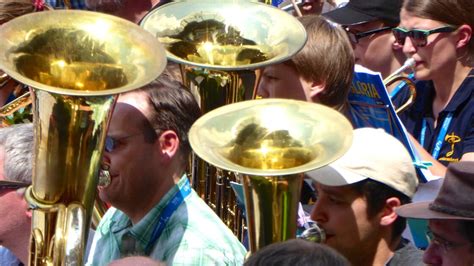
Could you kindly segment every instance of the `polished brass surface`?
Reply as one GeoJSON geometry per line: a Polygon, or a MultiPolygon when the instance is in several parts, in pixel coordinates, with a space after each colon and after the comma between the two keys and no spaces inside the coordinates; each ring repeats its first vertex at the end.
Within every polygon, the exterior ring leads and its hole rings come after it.
{"type": "Polygon", "coordinates": [[[297,19],[283,11],[265,4],[246,0],[228,0],[214,1],[205,0],[201,1],[192,1],[172,2],[154,10],[145,17],[140,25],[152,33],[165,45],[170,60],[187,65],[192,65],[209,69],[232,70],[254,69],[284,61],[299,51],[307,40],[306,32],[303,26],[297,19]]]}
{"type": "Polygon", "coordinates": [[[352,141],[352,126],[345,117],[333,109],[317,104],[299,101],[280,99],[262,99],[242,102],[228,105],[218,108],[206,114],[196,121],[189,133],[190,143],[195,153],[204,160],[221,169],[238,173],[243,181],[251,253],[269,244],[296,237],[296,217],[302,179],[304,173],[330,163],[346,152],[352,141]]]}
{"type": "Polygon", "coordinates": [[[153,36],[134,24],[119,18],[94,12],[80,11],[45,11],[19,17],[0,26],[0,68],[19,82],[32,87],[32,94],[35,142],[32,186],[27,192],[27,198],[33,209],[30,265],[81,265],[96,192],[99,165],[101,160],[106,131],[117,95],[140,87],[150,82],[162,72],[166,64],[164,48],[153,36]]]}
{"type": "MultiPolygon", "coordinates": [[[[266,4],[245,0],[204,0],[173,2],[162,6],[152,11],[143,19],[141,26],[155,35],[166,47],[168,59],[180,64],[184,84],[190,88],[200,105],[202,112],[206,113],[216,108],[229,104],[255,98],[257,77],[253,70],[288,60],[304,46],[307,37],[305,29],[297,19],[287,13],[266,4]]],[[[238,237],[242,237],[242,219],[235,202],[235,196],[230,186],[230,181],[238,181],[234,174],[211,166],[195,157],[192,166],[192,183],[197,192],[233,231],[238,237]]]]}
{"type": "Polygon", "coordinates": [[[403,76],[403,72],[415,66],[416,62],[413,58],[408,58],[401,67],[388,76],[387,78],[383,80],[385,87],[387,87],[397,82],[405,82],[407,85],[410,93],[410,97],[406,101],[406,102],[402,104],[395,110],[397,114],[402,112],[413,104],[416,97],[416,86],[413,80],[405,76],[403,76]]]}

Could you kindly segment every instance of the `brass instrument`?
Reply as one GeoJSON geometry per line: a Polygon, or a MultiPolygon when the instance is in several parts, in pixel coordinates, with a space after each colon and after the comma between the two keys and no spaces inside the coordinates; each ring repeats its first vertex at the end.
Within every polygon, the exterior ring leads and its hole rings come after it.
{"type": "Polygon", "coordinates": [[[302,181],[304,173],[330,163],[345,153],[352,143],[352,126],[344,116],[329,107],[313,103],[283,99],[264,99],[240,102],[224,106],[207,113],[195,122],[189,133],[190,143],[195,153],[203,159],[216,167],[237,173],[242,178],[244,189],[250,247],[252,253],[269,244],[296,237],[296,229],[297,209],[302,181]]]}
{"type": "Polygon", "coordinates": [[[166,64],[164,48],[153,36],[131,22],[113,16],[87,11],[46,11],[25,15],[14,19],[0,26],[0,68],[17,81],[31,87],[35,140],[32,185],[26,192],[26,197],[33,210],[32,225],[32,239],[30,245],[30,265],[82,265],[84,247],[87,237],[98,179],[98,171],[109,120],[118,94],[146,85],[162,72],[166,64]]]}
{"type": "MultiPolygon", "coordinates": [[[[262,3],[243,0],[227,0],[215,1],[205,0],[203,1],[185,1],[168,3],[154,10],[143,19],[141,26],[152,33],[165,45],[168,59],[180,64],[184,84],[192,90],[204,114],[223,105],[255,98],[258,76],[252,70],[287,60],[304,46],[307,37],[305,29],[297,19],[278,9],[262,3]]],[[[235,181],[235,176],[231,173],[215,168],[196,158],[192,164],[192,183],[197,192],[233,231],[237,236],[241,237],[242,227],[240,214],[235,202],[235,196],[230,186],[230,181],[235,181]]]]}
{"type": "Polygon", "coordinates": [[[410,91],[410,96],[405,103],[400,106],[395,110],[397,114],[402,112],[408,108],[412,103],[413,105],[416,95],[416,88],[415,84],[412,79],[402,75],[403,72],[408,69],[414,67],[416,62],[413,58],[408,58],[401,67],[394,72],[385,79],[383,81],[385,87],[389,87],[387,86],[394,84],[392,83],[404,81],[407,85],[410,91]]]}

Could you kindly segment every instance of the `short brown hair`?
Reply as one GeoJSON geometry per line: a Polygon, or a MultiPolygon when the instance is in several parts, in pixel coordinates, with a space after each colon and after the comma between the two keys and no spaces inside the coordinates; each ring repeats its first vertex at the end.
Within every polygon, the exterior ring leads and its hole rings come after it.
{"type": "Polygon", "coordinates": [[[298,18],[307,31],[308,39],[305,45],[301,51],[291,58],[292,63],[298,72],[305,80],[323,83],[325,84],[325,89],[318,97],[322,104],[338,109],[343,106],[347,99],[352,79],[354,64],[354,59],[353,50],[346,34],[342,28],[328,21],[321,16],[315,15],[309,15],[298,18]]]}
{"type": "Polygon", "coordinates": [[[180,150],[186,157],[191,150],[188,138],[188,132],[192,125],[201,115],[201,111],[199,106],[191,92],[179,82],[170,77],[166,72],[155,80],[138,90],[131,92],[143,92],[147,95],[150,112],[147,117],[152,128],[161,132],[168,130],[172,130],[177,134],[180,141],[180,150]]]}

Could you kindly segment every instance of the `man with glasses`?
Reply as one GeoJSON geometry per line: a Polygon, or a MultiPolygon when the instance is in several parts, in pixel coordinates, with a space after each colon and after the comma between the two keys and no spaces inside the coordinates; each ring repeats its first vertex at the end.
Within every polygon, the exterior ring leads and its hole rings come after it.
{"type": "Polygon", "coordinates": [[[406,58],[400,46],[395,44],[393,35],[391,30],[399,24],[400,20],[399,15],[401,8],[402,0],[351,0],[348,4],[342,7],[323,14],[327,18],[335,22],[344,26],[353,45],[355,60],[356,64],[359,64],[374,71],[380,72],[383,78],[387,77],[402,66],[406,58]]]}
{"type": "Polygon", "coordinates": [[[176,81],[170,79],[167,72],[143,88],[120,95],[112,117],[106,142],[101,176],[106,180],[99,189],[100,198],[112,205],[102,219],[97,229],[87,265],[105,265],[114,260],[127,256],[147,256],[170,265],[242,265],[246,251],[244,247],[221,220],[190,186],[186,173],[191,149],[187,135],[189,129],[200,114],[200,109],[191,92],[176,81]]]}
{"type": "Polygon", "coordinates": [[[32,169],[31,165],[32,159],[33,133],[31,124],[21,124],[5,128],[0,128],[0,233],[0,244],[13,252],[15,256],[11,256],[3,250],[0,250],[0,265],[20,265],[20,263],[27,264],[29,256],[29,244],[31,221],[31,213],[28,209],[28,205],[23,196],[26,187],[31,184],[32,169]]]}
{"type": "Polygon", "coordinates": [[[467,266],[474,265],[474,162],[462,161],[461,162],[450,164],[442,186],[436,198],[431,202],[424,202],[414,203],[402,206],[395,211],[400,215],[404,217],[429,220],[429,229],[427,234],[430,244],[426,250],[423,259],[425,263],[430,265],[463,266],[467,266]]]}

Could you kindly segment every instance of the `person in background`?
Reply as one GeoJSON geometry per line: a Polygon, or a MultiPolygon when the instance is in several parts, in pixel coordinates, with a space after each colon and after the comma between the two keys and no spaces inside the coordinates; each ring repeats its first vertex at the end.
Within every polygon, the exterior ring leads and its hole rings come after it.
{"type": "Polygon", "coordinates": [[[301,266],[310,266],[314,265],[323,266],[350,266],[349,262],[340,254],[336,251],[328,246],[300,239],[293,239],[269,245],[259,250],[248,258],[243,266],[279,265],[284,266],[292,266],[296,265],[301,266]]]}
{"type": "Polygon", "coordinates": [[[402,6],[400,26],[392,30],[397,46],[403,46],[404,53],[416,61],[415,76],[417,80],[417,93],[424,97],[417,97],[415,103],[406,111],[400,114],[400,118],[405,125],[407,130],[413,137],[423,159],[430,161],[434,164],[432,172],[440,177],[445,175],[447,165],[454,162],[474,160],[474,72],[472,68],[474,60],[474,42],[472,36],[474,25],[474,6],[471,0],[406,0],[402,6]]]}
{"type": "Polygon", "coordinates": [[[120,95],[112,116],[106,140],[103,162],[102,176],[109,180],[99,188],[100,199],[112,205],[101,220],[96,232],[87,265],[105,265],[114,260],[128,256],[145,256],[171,265],[212,265],[217,264],[242,265],[246,250],[228,228],[190,186],[186,172],[191,149],[187,135],[188,131],[201,112],[192,94],[178,82],[172,79],[165,73],[156,80],[143,88],[120,95]]]}
{"type": "Polygon", "coordinates": [[[28,208],[28,204],[24,197],[25,188],[31,184],[32,172],[32,160],[33,132],[31,124],[20,124],[5,128],[0,128],[0,218],[0,244],[13,252],[14,256],[8,255],[6,252],[0,259],[0,265],[4,265],[8,261],[14,265],[27,264],[29,257],[29,248],[31,221],[31,212],[28,208]]]}
{"type": "Polygon", "coordinates": [[[373,71],[381,72],[382,78],[387,77],[396,70],[400,68],[406,60],[406,56],[403,52],[401,46],[395,43],[395,39],[391,33],[391,29],[395,28],[399,24],[400,20],[399,15],[402,3],[402,0],[351,0],[343,7],[321,14],[330,20],[343,26],[346,30],[354,49],[355,63],[363,66],[373,71]]]}
{"type": "Polygon", "coordinates": [[[426,233],[430,243],[424,254],[424,262],[428,265],[461,266],[467,266],[474,265],[474,196],[474,162],[466,161],[450,164],[448,167],[447,173],[441,188],[436,198],[430,202],[421,202],[404,205],[396,209],[397,214],[403,217],[429,220],[429,231],[426,233]]]}
{"type": "Polygon", "coordinates": [[[406,220],[395,213],[396,208],[410,202],[417,188],[418,180],[410,155],[401,142],[381,129],[367,128],[354,129],[353,143],[348,152],[334,162],[326,166],[307,173],[315,182],[318,197],[311,213],[311,219],[316,222],[326,233],[326,244],[339,252],[347,258],[352,265],[364,266],[375,265],[422,265],[422,253],[407,240],[400,237],[406,226],[406,220]]]}
{"type": "Polygon", "coordinates": [[[299,18],[306,30],[308,35],[308,39],[302,50],[300,51],[289,60],[281,63],[268,66],[263,69],[262,76],[258,86],[257,95],[263,98],[283,98],[307,101],[319,103],[328,106],[344,113],[347,112],[347,96],[349,92],[352,77],[354,62],[351,46],[343,29],[329,22],[320,16],[314,15],[309,15],[299,18]]]}

